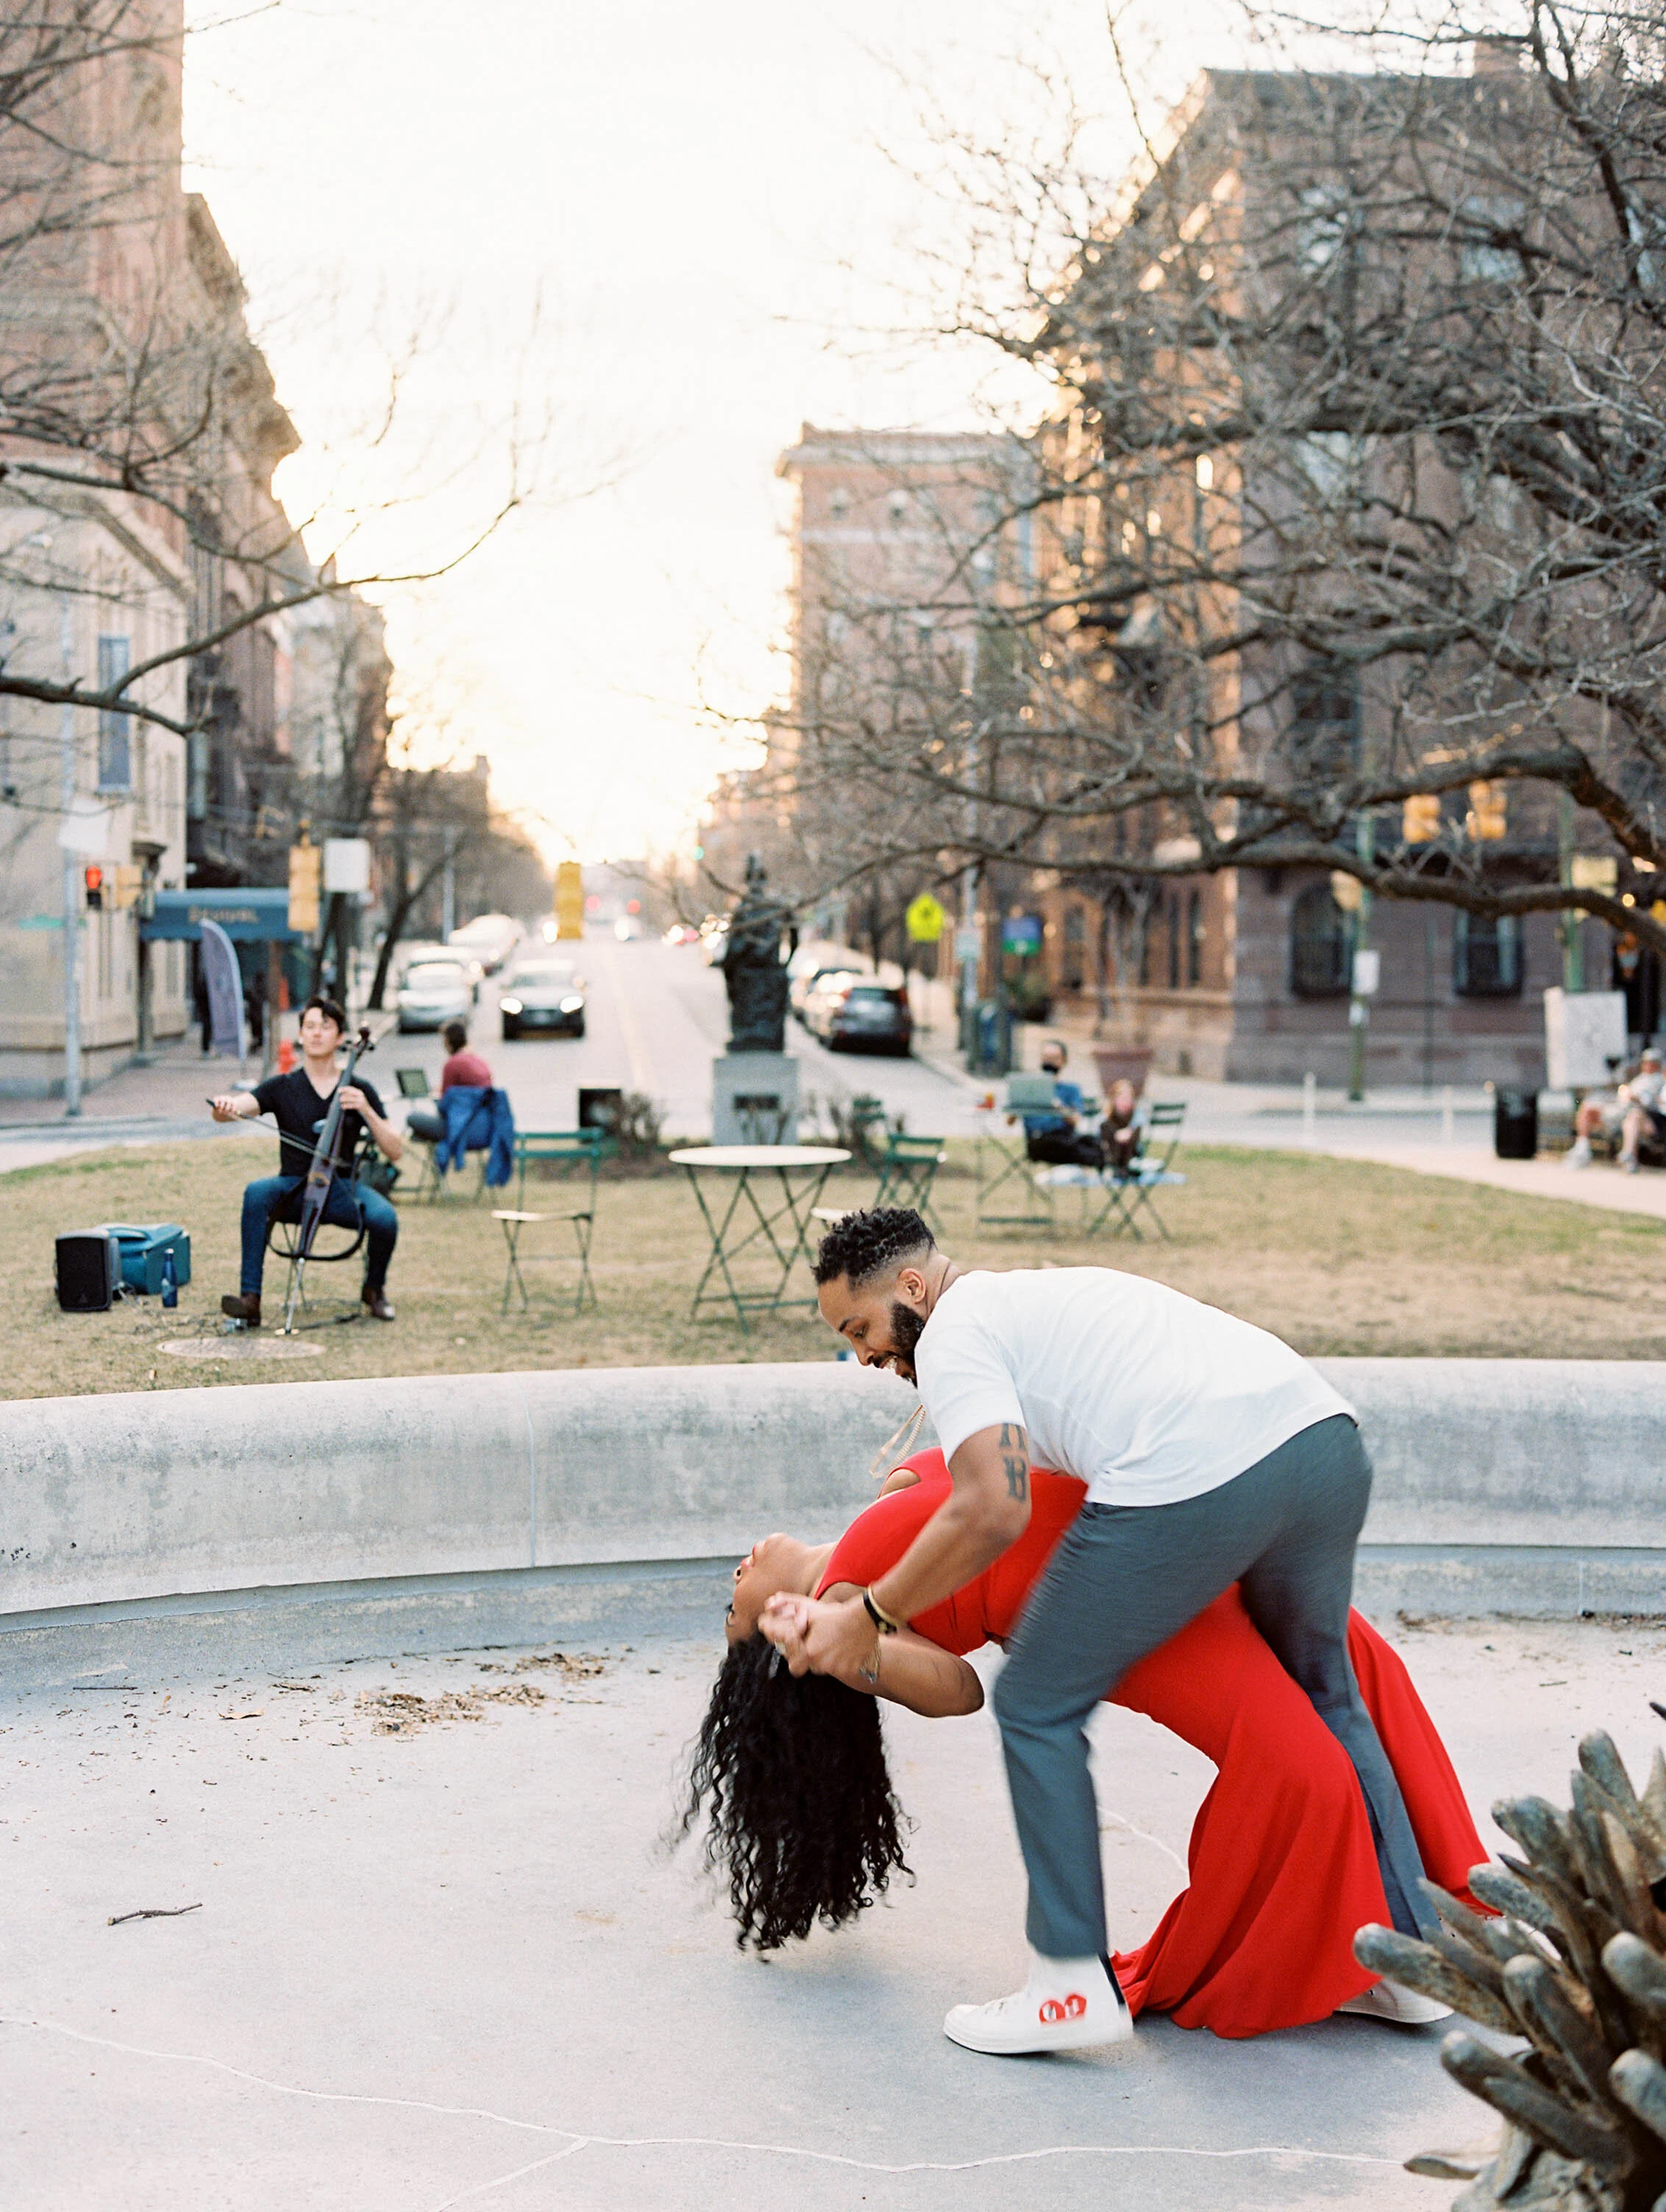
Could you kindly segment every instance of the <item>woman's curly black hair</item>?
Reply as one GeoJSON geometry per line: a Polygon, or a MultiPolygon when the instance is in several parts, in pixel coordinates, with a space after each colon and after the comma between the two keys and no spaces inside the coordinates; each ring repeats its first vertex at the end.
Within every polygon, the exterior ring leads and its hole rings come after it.
{"type": "Polygon", "coordinates": [[[807,1936],[816,1923],[833,1930],[852,1921],[885,1891],[894,1871],[913,1879],[903,1856],[903,1814],[891,1787],[876,1701],[827,1676],[793,1676],[773,1645],[756,1634],[728,1649],[690,1757],[687,1797],[676,1832],[686,1838],[710,1804],[702,1854],[708,1869],[726,1874],[739,1947],[766,1953],[807,1936]]]}

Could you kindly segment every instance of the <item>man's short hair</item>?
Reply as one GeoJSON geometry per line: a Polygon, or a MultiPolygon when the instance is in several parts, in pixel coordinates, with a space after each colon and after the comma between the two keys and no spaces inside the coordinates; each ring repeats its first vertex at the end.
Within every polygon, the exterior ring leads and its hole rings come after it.
{"type": "Polygon", "coordinates": [[[845,1278],[857,1289],[893,1270],[908,1260],[921,1257],[935,1249],[933,1237],[919,1213],[912,1208],[883,1208],[850,1212],[832,1226],[822,1239],[812,1271],[818,1285],[845,1278]]]}
{"type": "Polygon", "coordinates": [[[453,1019],[443,1026],[441,1035],[447,1049],[453,1054],[460,1053],[468,1042],[468,1030],[464,1021],[453,1019]]]}
{"type": "Polygon", "coordinates": [[[1067,1045],[1060,1038],[1050,1038],[1046,1041],[1042,1048],[1043,1058],[1055,1052],[1059,1056],[1061,1063],[1067,1063],[1069,1058],[1067,1045]]]}
{"type": "Polygon", "coordinates": [[[346,1014],[341,1004],[331,997],[320,994],[313,994],[301,1007],[300,1019],[303,1021],[308,1012],[316,1010],[337,1027],[338,1033],[344,1036],[348,1026],[346,1014]]]}

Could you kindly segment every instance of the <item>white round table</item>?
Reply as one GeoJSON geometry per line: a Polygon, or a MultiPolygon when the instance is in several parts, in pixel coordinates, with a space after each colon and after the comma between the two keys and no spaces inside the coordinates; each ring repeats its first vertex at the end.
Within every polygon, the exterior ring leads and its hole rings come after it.
{"type": "Polygon", "coordinates": [[[694,1295],[690,1315],[697,1318],[703,1305],[730,1304],[744,1331],[749,1313],[814,1304],[813,1298],[789,1299],[786,1295],[794,1262],[801,1255],[809,1262],[807,1236],[816,1205],[831,1169],[848,1160],[848,1150],[830,1146],[773,1145],[688,1147],[672,1152],[670,1160],[685,1169],[711,1238],[712,1253],[694,1295]],[[766,1245],[781,1271],[771,1288],[746,1290],[736,1285],[732,1263],[760,1242],[766,1245]],[[714,1176],[733,1178],[726,1205],[708,1205],[705,1179],[714,1176]],[[753,1178],[764,1182],[770,1206],[766,1209],[753,1178]],[[779,1203],[766,1188],[771,1176],[780,1183],[779,1203]],[[714,1274],[721,1274],[724,1288],[708,1291],[714,1274]],[[746,1226],[743,1207],[750,1208],[751,1225],[746,1226]],[[739,1215],[745,1233],[734,1234],[739,1215]]]}

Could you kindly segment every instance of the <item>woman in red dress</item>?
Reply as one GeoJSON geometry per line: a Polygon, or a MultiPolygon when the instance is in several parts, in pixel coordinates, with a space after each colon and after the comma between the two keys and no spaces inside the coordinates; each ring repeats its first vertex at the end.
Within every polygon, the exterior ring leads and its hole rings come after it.
{"type": "MultiPolygon", "coordinates": [[[[767,1950],[821,1923],[838,1927],[866,1908],[906,1863],[873,1698],[887,1698],[933,1717],[978,1710],[983,1691],[964,1654],[1007,1636],[1085,1492],[1074,1480],[1037,1469],[1027,1534],[976,1581],[881,1644],[879,1680],[790,1675],[768,1641],[767,1603],[783,1591],[805,1601],[860,1590],[895,1563],[951,1491],[941,1453],[916,1454],[836,1545],[812,1547],[780,1535],[764,1540],[737,1570],[727,1654],[694,1756],[685,1833],[709,1801],[707,1859],[726,1872],[742,1941],[767,1950]]],[[[1343,2007],[1387,2019],[1426,2018],[1353,1960],[1352,1939],[1363,1923],[1389,1920],[1365,1800],[1346,1753],[1251,1624],[1235,1585],[1107,1692],[1111,1702],[1147,1715],[1205,1753],[1219,1772],[1195,1820],[1189,1850],[1189,1882],[1144,1946],[1112,1961],[1130,2009],[1169,2012],[1180,2025],[1237,2038],[1316,2021],[1343,2007]]],[[[1402,1787],[1426,1874],[1467,1900],[1468,1870],[1486,1856],[1450,1763],[1399,1657],[1357,1612],[1351,1616],[1350,1651],[1363,1695],[1402,1787]]]]}

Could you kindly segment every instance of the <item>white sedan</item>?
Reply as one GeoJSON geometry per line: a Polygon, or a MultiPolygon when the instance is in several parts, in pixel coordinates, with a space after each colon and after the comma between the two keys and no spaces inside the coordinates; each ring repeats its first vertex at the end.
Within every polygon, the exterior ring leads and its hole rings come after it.
{"type": "Polygon", "coordinates": [[[465,967],[457,961],[423,960],[408,969],[397,995],[398,1025],[400,1031],[437,1030],[453,1018],[466,1021],[473,1006],[474,990],[465,967]]]}

